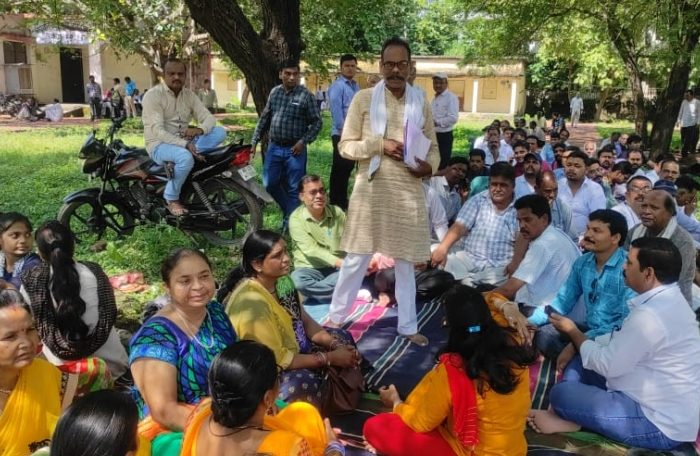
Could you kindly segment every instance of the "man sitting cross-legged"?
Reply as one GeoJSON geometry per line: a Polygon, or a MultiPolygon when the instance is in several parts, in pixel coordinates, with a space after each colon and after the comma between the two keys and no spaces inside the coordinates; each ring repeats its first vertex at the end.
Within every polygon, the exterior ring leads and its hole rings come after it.
{"type": "Polygon", "coordinates": [[[627,284],[640,295],[629,301],[631,311],[619,330],[591,339],[579,330],[574,322],[555,313],[550,318],[551,323],[570,338],[580,354],[571,361],[564,372],[562,381],[553,387],[550,394],[551,411],[532,411],[528,420],[535,430],[546,433],[578,431],[581,427],[627,445],[661,451],[682,450],[684,454],[694,454],[689,443],[695,441],[700,423],[700,335],[693,313],[687,305],[677,283],[681,274],[680,251],[670,240],[662,238],[640,238],[633,241],[624,269],[627,284]]]}
{"type": "Polygon", "coordinates": [[[522,238],[529,242],[526,254],[516,270],[508,280],[493,291],[532,308],[543,307],[552,301],[560,287],[568,277],[574,262],[580,255],[579,249],[568,235],[550,224],[551,214],[549,204],[545,198],[539,195],[527,195],[516,200],[515,205],[522,238]]]}
{"type": "Polygon", "coordinates": [[[491,168],[488,192],[481,193],[467,201],[460,211],[456,219],[444,239],[432,252],[431,261],[434,266],[441,265],[457,279],[468,285],[473,286],[481,284],[499,285],[506,281],[505,269],[512,259],[515,239],[518,231],[515,209],[513,205],[513,195],[515,176],[514,168],[507,163],[497,162],[491,168]],[[449,251],[457,241],[461,241],[459,247],[454,253],[449,251]]]}
{"type": "Polygon", "coordinates": [[[339,248],[346,218],[345,213],[337,206],[327,204],[326,190],[320,177],[316,175],[306,175],[301,179],[299,187],[299,198],[303,204],[292,212],[289,223],[290,235],[293,242],[294,269],[291,276],[298,291],[308,298],[329,302],[338,279],[339,269],[343,261],[344,254],[339,248]]]}
{"type": "MultiPolygon", "coordinates": [[[[586,323],[580,325],[590,338],[609,332],[616,326],[620,324],[628,312],[626,301],[635,295],[625,284],[622,271],[627,254],[622,247],[627,234],[627,228],[623,216],[611,210],[597,210],[590,215],[588,226],[583,238],[583,245],[587,252],[575,261],[566,280],[559,289],[551,303],[553,310],[561,315],[568,315],[582,298],[586,311],[586,323]]],[[[567,345],[568,341],[551,325],[547,325],[548,319],[544,308],[538,307],[529,312],[523,308],[524,313],[532,313],[528,317],[529,322],[540,327],[535,336],[535,345],[547,358],[556,359],[561,355],[561,360],[568,359],[573,355],[573,347],[567,345]]]]}

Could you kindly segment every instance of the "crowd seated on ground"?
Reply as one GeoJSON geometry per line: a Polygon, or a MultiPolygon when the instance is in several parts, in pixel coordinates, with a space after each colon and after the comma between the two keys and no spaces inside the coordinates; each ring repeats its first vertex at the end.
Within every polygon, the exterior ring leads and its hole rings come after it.
{"type": "MultiPolygon", "coordinates": [[[[656,450],[683,449],[697,436],[700,411],[700,339],[693,311],[700,300],[700,277],[696,267],[700,225],[695,215],[699,168],[684,169],[672,154],[648,154],[636,135],[613,134],[607,144],[586,143],[580,151],[560,115],[555,115],[551,129],[538,121],[526,132],[524,119],[489,124],[468,151],[453,156],[443,170],[425,179],[422,192],[434,241],[431,256],[415,266],[416,293],[423,300],[439,297],[444,301],[448,339],[435,364],[403,402],[393,386],[379,390],[382,402],[392,411],[366,421],[365,432],[368,448],[390,456],[445,450],[439,454],[525,455],[524,423],[543,433],[585,428],[627,445],[656,450]],[[542,354],[564,377],[551,391],[551,411],[529,411],[528,368],[542,354]],[[606,415],[590,415],[590,407],[612,400],[647,439],[632,438],[606,415]]],[[[329,304],[345,254],[340,248],[346,213],[327,202],[322,177],[310,175],[301,180],[298,207],[289,222],[292,257],[287,253],[287,240],[280,234],[260,229],[244,240],[241,262],[217,289],[209,259],[199,250],[177,248],[163,260],[161,272],[167,303],[142,324],[130,341],[128,358],[115,333],[116,306],[107,278],[98,264],[74,260],[74,235],[57,222],[47,222],[34,233],[39,255],[33,254],[32,223],[19,213],[0,214],[0,381],[0,450],[12,456],[26,456],[52,442],[51,454],[78,454],[81,448],[116,448],[120,455],[221,454],[242,451],[276,454],[340,455],[345,451],[323,416],[335,413],[326,394],[334,377],[350,383],[353,408],[364,386],[362,374],[372,370],[347,330],[323,326],[308,314],[304,305],[329,304]],[[57,420],[73,398],[104,387],[130,390],[86,395],[57,420]],[[78,439],[80,422],[92,423],[95,439],[78,439]],[[274,417],[267,413],[272,403],[282,411],[274,417]],[[19,427],[31,416],[36,425],[19,427]]],[[[392,259],[374,251],[366,282],[378,304],[395,305],[392,259]]]]}

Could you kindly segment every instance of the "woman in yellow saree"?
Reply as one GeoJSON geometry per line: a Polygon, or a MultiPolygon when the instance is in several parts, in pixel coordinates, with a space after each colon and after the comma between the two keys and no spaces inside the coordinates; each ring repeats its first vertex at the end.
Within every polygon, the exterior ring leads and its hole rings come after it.
{"type": "Polygon", "coordinates": [[[344,448],[338,441],[327,420],[322,420],[317,410],[311,404],[300,402],[291,404],[274,416],[268,414],[277,396],[279,388],[278,371],[273,352],[265,346],[254,341],[244,340],[229,347],[219,354],[213,363],[209,373],[209,387],[211,398],[201,402],[187,424],[181,456],[222,456],[230,454],[262,454],[274,456],[344,456],[344,448]]]}
{"type": "Polygon", "coordinates": [[[69,404],[77,383],[77,377],[64,377],[58,369],[46,361],[35,358],[39,348],[39,338],[29,308],[16,290],[0,288],[0,456],[27,456],[48,444],[62,409],[69,404]]]}

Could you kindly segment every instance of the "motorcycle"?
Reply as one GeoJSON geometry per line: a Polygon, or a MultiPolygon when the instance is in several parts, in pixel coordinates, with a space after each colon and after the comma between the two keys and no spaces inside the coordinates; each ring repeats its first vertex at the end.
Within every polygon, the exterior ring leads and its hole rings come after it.
{"type": "Polygon", "coordinates": [[[57,219],[71,229],[79,242],[89,242],[100,239],[109,229],[121,237],[132,235],[136,224],[156,224],[164,222],[188,233],[199,233],[210,243],[223,246],[239,244],[249,234],[262,226],[262,206],[274,200],[255,180],[256,171],[250,163],[252,153],[251,146],[240,142],[219,147],[203,154],[204,161],[197,160],[182,189],[180,199],[190,211],[185,215],[176,217],[168,211],[163,196],[164,189],[172,173],[172,163],[156,164],[143,148],[128,147],[119,139],[114,137],[122,126],[124,118],[114,119],[105,137],[99,140],[94,130],[80,149],[79,157],[84,159],[82,172],[98,178],[103,182],[99,188],[88,188],[74,192],[65,197],[57,219]]]}

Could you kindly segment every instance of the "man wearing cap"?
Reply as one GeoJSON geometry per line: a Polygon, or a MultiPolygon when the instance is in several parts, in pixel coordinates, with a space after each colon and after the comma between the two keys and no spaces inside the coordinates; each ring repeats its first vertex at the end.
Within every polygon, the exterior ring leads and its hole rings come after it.
{"type": "Polygon", "coordinates": [[[541,158],[536,154],[528,151],[523,160],[523,174],[515,179],[515,198],[516,200],[523,196],[535,193],[536,178],[540,171],[541,167],[541,158]]]}
{"type": "Polygon", "coordinates": [[[435,92],[435,96],[431,104],[435,129],[440,155],[440,162],[439,169],[444,168],[451,156],[453,143],[453,129],[458,120],[459,112],[459,101],[456,95],[448,90],[447,73],[437,73],[432,76],[433,87],[435,92]]]}
{"type": "Polygon", "coordinates": [[[641,211],[640,215],[641,223],[633,228],[630,232],[625,246],[628,250],[631,243],[638,238],[649,237],[658,237],[670,239],[676,246],[681,254],[682,269],[678,283],[682,293],[688,303],[692,303],[692,285],[695,275],[696,248],[692,237],[685,229],[680,226],[676,218],[677,212],[676,203],[671,192],[675,193],[675,185],[663,181],[657,181],[658,185],[645,196],[641,206],[641,211]]]}

